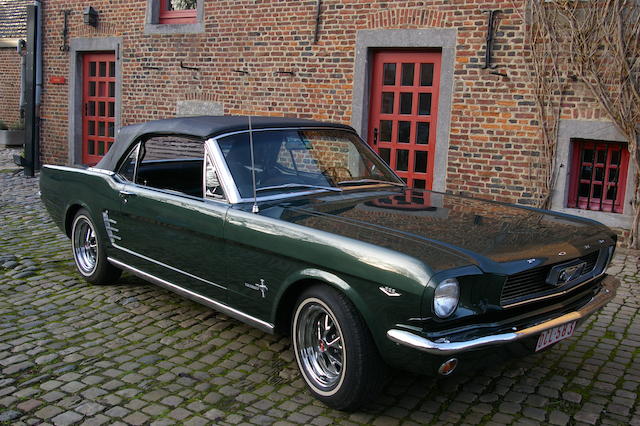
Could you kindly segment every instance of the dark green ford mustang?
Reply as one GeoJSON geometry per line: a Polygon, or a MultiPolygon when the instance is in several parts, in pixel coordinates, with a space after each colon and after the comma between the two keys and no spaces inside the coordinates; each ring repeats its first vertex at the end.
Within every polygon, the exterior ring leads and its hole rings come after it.
{"type": "Polygon", "coordinates": [[[115,282],[124,270],[269,332],[291,332],[296,360],[311,393],[332,407],[352,410],[374,395],[383,382],[385,364],[421,373],[446,375],[464,368],[477,367],[495,356],[533,353],[569,336],[582,321],[613,298],[619,281],[603,273],[615,252],[616,235],[596,222],[546,211],[409,188],[347,126],[295,119],[254,117],[250,133],[247,117],[196,117],[156,121],[123,128],[111,150],[95,168],[44,166],[40,180],[42,199],[56,223],[71,239],[76,266],[87,281],[99,284],[115,282]]]}

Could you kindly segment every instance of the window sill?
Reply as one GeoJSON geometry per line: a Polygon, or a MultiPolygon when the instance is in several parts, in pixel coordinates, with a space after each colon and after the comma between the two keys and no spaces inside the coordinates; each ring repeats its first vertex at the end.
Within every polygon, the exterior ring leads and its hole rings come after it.
{"type": "MultiPolygon", "coordinates": [[[[550,210],[557,212],[597,221],[607,226],[614,228],[631,229],[632,217],[625,211],[625,213],[620,213],[586,210],[575,208],[563,207],[559,207],[552,205],[550,210]]],[[[625,206],[625,210],[628,210],[627,206],[625,206]]]]}
{"type": "Polygon", "coordinates": [[[146,23],[144,29],[144,34],[187,34],[204,33],[204,25],[201,21],[196,23],[182,24],[152,24],[146,23]]]}

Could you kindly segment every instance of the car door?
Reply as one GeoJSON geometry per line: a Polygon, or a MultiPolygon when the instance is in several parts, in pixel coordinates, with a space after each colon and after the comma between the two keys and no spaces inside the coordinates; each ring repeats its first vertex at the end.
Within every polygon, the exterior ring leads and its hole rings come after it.
{"type": "Polygon", "coordinates": [[[205,176],[204,172],[205,164],[209,165],[211,161],[205,159],[204,141],[175,136],[154,136],[140,141],[121,166],[119,174],[124,182],[119,190],[120,201],[118,208],[105,212],[104,219],[110,228],[109,232],[119,260],[173,285],[221,302],[226,301],[223,225],[228,206],[224,198],[210,190],[204,195],[205,176]]]}

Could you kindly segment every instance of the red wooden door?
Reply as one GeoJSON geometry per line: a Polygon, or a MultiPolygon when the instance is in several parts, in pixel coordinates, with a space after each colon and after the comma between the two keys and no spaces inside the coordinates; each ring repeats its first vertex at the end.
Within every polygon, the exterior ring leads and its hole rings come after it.
{"type": "Polygon", "coordinates": [[[114,53],[88,53],[83,55],[83,93],[82,116],[82,160],[84,164],[95,165],[109,149],[114,141],[115,131],[115,112],[116,62],[114,53]]]}
{"type": "Polygon", "coordinates": [[[435,150],[437,110],[441,57],[441,52],[407,51],[381,51],[374,55],[370,106],[368,142],[410,187],[431,189],[433,181],[433,169],[435,150]]]}

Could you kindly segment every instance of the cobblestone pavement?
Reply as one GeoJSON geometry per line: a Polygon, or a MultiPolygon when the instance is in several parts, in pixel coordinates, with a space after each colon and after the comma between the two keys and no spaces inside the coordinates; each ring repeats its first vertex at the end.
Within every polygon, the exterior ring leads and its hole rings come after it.
{"type": "Polygon", "coordinates": [[[471,374],[444,380],[396,373],[382,396],[359,413],[350,414],[328,409],[308,394],[296,369],[288,339],[265,334],[218,313],[127,275],[115,286],[90,286],[75,272],[67,238],[52,224],[37,197],[37,180],[16,174],[7,167],[10,151],[0,149],[0,422],[15,424],[221,424],[369,424],[380,425],[437,423],[496,424],[640,424],[640,406],[637,395],[640,382],[640,338],[638,253],[619,253],[610,270],[624,281],[617,298],[576,332],[575,336],[542,353],[471,374]]]}

